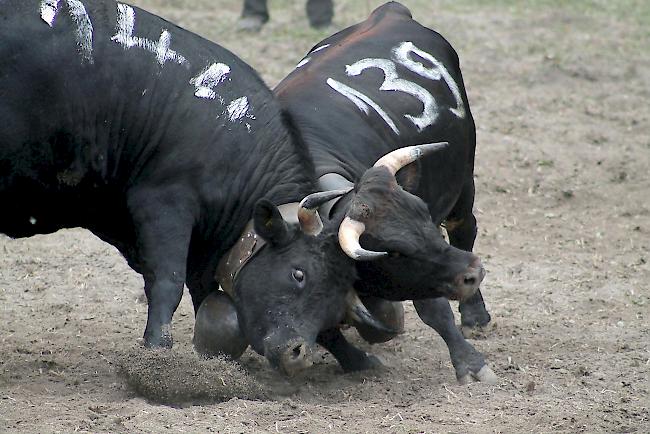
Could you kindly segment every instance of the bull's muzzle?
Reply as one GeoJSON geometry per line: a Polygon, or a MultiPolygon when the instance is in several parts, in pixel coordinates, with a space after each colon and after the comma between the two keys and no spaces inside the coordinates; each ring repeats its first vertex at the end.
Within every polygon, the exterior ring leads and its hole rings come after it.
{"type": "Polygon", "coordinates": [[[280,343],[276,333],[264,339],[264,354],[271,364],[278,369],[284,374],[290,377],[310,367],[313,363],[311,357],[311,346],[303,338],[295,338],[280,343]]]}
{"type": "Polygon", "coordinates": [[[475,294],[484,278],[486,274],[485,270],[479,258],[476,257],[467,269],[456,277],[454,281],[456,293],[454,298],[461,300],[465,300],[475,294]]]}

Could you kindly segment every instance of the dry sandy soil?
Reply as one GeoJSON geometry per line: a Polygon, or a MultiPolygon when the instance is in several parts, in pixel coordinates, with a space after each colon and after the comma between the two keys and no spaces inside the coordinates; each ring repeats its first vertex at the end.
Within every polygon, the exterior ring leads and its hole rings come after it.
{"type": "MultiPolygon", "coordinates": [[[[369,347],[349,331],[350,338],[385,361],[386,370],[344,375],[329,354],[320,354],[314,367],[300,377],[288,381],[270,369],[265,360],[248,350],[239,364],[199,360],[190,349],[194,315],[185,296],[173,323],[178,344],[171,353],[144,353],[134,346],[144,329],[147,307],[138,301],[143,283],[113,248],[80,229],[22,240],[0,239],[0,432],[452,432],[456,433],[519,432],[650,432],[650,291],[650,30],[650,5],[642,0],[562,2],[555,0],[528,1],[529,7],[508,0],[405,1],[417,19],[447,36],[460,55],[472,108],[478,125],[477,212],[480,228],[476,249],[490,270],[483,289],[494,322],[471,342],[486,355],[500,380],[497,386],[476,383],[458,387],[443,340],[419,320],[408,302],[406,332],[390,343],[369,347]]],[[[233,32],[241,2],[233,0],[140,0],[136,3],[231,49],[257,68],[271,86],[278,82],[312,45],[333,31],[365,18],[379,1],[336,0],[336,25],[327,31],[309,30],[301,2],[271,1],[272,21],[257,37],[233,32]]]]}

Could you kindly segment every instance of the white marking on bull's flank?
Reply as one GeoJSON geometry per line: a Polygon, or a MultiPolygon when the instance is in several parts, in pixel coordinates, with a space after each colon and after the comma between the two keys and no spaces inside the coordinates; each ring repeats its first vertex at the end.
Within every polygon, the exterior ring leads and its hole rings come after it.
{"type": "Polygon", "coordinates": [[[330,44],[325,44],[311,51],[311,54],[315,53],[326,48],[330,46],[330,44]]]}
{"type": "Polygon", "coordinates": [[[157,42],[148,39],[133,36],[135,24],[135,12],[133,8],[125,4],[117,3],[118,13],[116,29],[116,34],[110,39],[115,42],[123,45],[125,49],[135,47],[147,50],[156,55],[156,59],[161,66],[168,61],[172,61],[179,64],[184,64],[188,63],[185,57],[170,49],[171,39],[171,35],[167,30],[163,30],[159,39],[157,42]]]}
{"type": "Polygon", "coordinates": [[[393,49],[393,55],[398,62],[406,67],[413,72],[423,77],[433,80],[438,80],[443,79],[454,96],[456,103],[456,108],[451,108],[450,111],[460,118],[464,118],[466,114],[460,90],[458,85],[442,63],[432,55],[418,48],[411,42],[404,42],[393,49]],[[428,68],[419,62],[412,60],[409,56],[410,53],[414,53],[433,64],[434,68],[428,68]]]}
{"type": "Polygon", "coordinates": [[[310,62],[311,58],[309,57],[305,57],[307,58],[302,59],[296,66],[295,68],[297,69],[300,68],[310,62]]]}
{"type": "Polygon", "coordinates": [[[229,103],[227,107],[228,116],[231,122],[234,122],[241,119],[246,116],[249,109],[249,104],[248,99],[245,95],[229,103]]]}
{"type": "Polygon", "coordinates": [[[75,35],[78,44],[81,50],[83,58],[90,63],[94,63],[92,55],[93,45],[93,26],[84,5],[78,0],[66,0],[69,11],[69,13],[77,28],[75,35]]]}
{"type": "Polygon", "coordinates": [[[35,225],[37,223],[37,219],[32,216],[29,219],[30,224],[35,225]]]}
{"type": "Polygon", "coordinates": [[[52,28],[55,17],[58,11],[58,7],[60,0],[43,0],[40,6],[41,18],[52,28]]]}
{"type": "Polygon", "coordinates": [[[395,134],[399,135],[400,133],[396,125],[387,113],[375,102],[370,98],[362,93],[332,78],[327,78],[327,84],[335,90],[347,98],[352,102],[363,112],[367,115],[369,114],[369,108],[372,107],[393,131],[395,134]]]}
{"type": "Polygon", "coordinates": [[[217,95],[214,89],[215,87],[225,80],[230,72],[230,68],[228,65],[221,63],[214,63],[206,68],[198,75],[190,80],[190,83],[195,85],[196,89],[195,94],[196,97],[208,99],[215,99],[217,95]]]}

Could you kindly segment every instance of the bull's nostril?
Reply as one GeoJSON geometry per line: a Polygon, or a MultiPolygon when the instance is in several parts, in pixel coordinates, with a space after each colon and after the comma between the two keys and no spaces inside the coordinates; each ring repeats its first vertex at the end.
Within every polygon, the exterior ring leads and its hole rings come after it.
{"type": "Polygon", "coordinates": [[[464,280],[464,284],[467,285],[475,285],[477,281],[477,278],[474,276],[465,276],[464,280]]]}
{"type": "Polygon", "coordinates": [[[297,346],[293,348],[292,353],[292,359],[295,360],[301,357],[303,350],[303,348],[302,343],[301,345],[297,345],[297,346]]]}

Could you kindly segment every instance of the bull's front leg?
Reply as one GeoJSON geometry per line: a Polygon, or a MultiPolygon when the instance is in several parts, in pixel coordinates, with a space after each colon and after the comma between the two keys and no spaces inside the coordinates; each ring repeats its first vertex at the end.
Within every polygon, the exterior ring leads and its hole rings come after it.
{"type": "Polygon", "coordinates": [[[133,219],[137,242],[137,251],[139,266],[145,282],[145,292],[148,302],[148,315],[144,338],[144,346],[171,348],[173,343],[171,327],[172,317],[181,300],[186,274],[186,263],[193,222],[191,215],[182,205],[182,199],[175,201],[170,193],[147,190],[131,194],[128,203],[133,219]]]}
{"type": "MultiPolygon", "coordinates": [[[[473,180],[465,185],[461,194],[453,210],[446,220],[450,244],[455,247],[470,252],[472,251],[477,233],[477,226],[476,219],[472,211],[474,200],[474,185],[473,180]]],[[[465,335],[471,334],[471,330],[476,328],[485,326],[490,322],[491,318],[485,306],[483,298],[479,288],[474,295],[459,303],[459,310],[461,314],[461,325],[465,335]]]]}
{"type": "Polygon", "coordinates": [[[329,351],[339,363],[345,372],[349,372],[365,370],[382,366],[381,362],[374,356],[368,354],[349,343],[338,328],[323,331],[319,334],[317,339],[317,343],[329,351]]]}
{"type": "Polygon", "coordinates": [[[448,348],[459,384],[469,383],[472,379],[483,382],[494,384],[499,380],[486,363],[483,355],[467,342],[455,324],[452,310],[448,301],[444,298],[434,298],[422,300],[414,300],[413,303],[420,318],[443,338],[448,348]]]}

